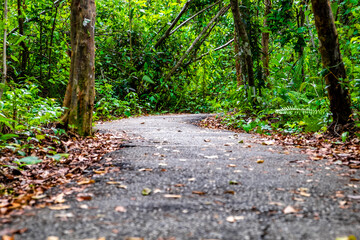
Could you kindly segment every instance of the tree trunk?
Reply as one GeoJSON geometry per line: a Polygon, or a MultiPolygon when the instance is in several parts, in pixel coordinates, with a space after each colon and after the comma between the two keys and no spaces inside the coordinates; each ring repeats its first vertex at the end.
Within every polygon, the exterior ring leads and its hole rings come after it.
{"type": "Polygon", "coordinates": [[[323,65],[328,71],[325,77],[330,105],[330,109],[333,116],[333,122],[332,127],[336,132],[336,124],[342,125],[351,122],[351,100],[348,91],[344,85],[346,82],[346,74],[344,64],[341,56],[338,38],[338,34],[334,22],[334,20],[329,0],[311,0],[319,41],[320,39],[320,50],[323,65]]]}
{"type": "Polygon", "coordinates": [[[270,75],[269,68],[269,40],[270,34],[268,29],[267,31],[267,29],[269,25],[269,21],[268,16],[271,12],[272,4],[271,0],[266,0],[264,1],[265,7],[265,11],[263,25],[265,30],[266,31],[262,33],[262,57],[264,76],[266,82],[266,78],[270,75]]]}
{"type": "Polygon", "coordinates": [[[244,59],[242,60],[246,61],[241,63],[243,71],[242,71],[245,76],[245,80],[247,80],[248,85],[252,88],[253,92],[253,95],[255,95],[255,89],[254,78],[253,65],[251,49],[250,44],[244,23],[243,23],[240,11],[239,6],[238,0],[230,0],[231,7],[233,15],[235,27],[236,32],[239,38],[239,43],[238,43],[241,48],[238,54],[240,55],[240,59],[244,59]]]}
{"type": "Polygon", "coordinates": [[[4,22],[5,24],[4,29],[3,48],[3,72],[2,79],[0,87],[0,100],[1,100],[4,90],[6,82],[7,74],[7,34],[7,30],[8,12],[8,4],[7,0],[5,0],[4,3],[4,22]]]}
{"type": "Polygon", "coordinates": [[[94,40],[96,8],[94,0],[72,0],[71,7],[71,49],[72,47],[71,59],[70,76],[64,100],[64,105],[67,109],[62,118],[63,123],[67,126],[73,126],[81,136],[92,135],[92,119],[94,106],[95,90],[95,44],[94,40]]]}
{"type": "MultiPolygon", "coordinates": [[[[20,54],[21,64],[20,69],[20,73],[19,77],[20,79],[25,77],[27,64],[28,60],[29,53],[28,48],[25,43],[24,41],[21,41],[19,45],[22,47],[22,50],[20,54]]],[[[24,19],[22,15],[23,1],[21,0],[17,0],[18,14],[18,20],[19,32],[20,36],[23,36],[24,34],[24,19]]]]}
{"type": "Polygon", "coordinates": [[[236,75],[237,85],[240,86],[244,84],[243,82],[242,75],[241,66],[241,62],[240,55],[238,53],[240,52],[239,41],[238,37],[235,30],[234,39],[234,43],[235,57],[235,63],[236,75]]]}

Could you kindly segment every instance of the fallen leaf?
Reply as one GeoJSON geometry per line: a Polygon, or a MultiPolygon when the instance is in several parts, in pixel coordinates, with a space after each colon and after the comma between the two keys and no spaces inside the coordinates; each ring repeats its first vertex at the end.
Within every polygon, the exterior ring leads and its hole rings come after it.
{"type": "Polygon", "coordinates": [[[125,239],[123,240],[144,240],[144,238],[136,237],[125,237],[125,239]]]}
{"type": "Polygon", "coordinates": [[[231,190],[228,190],[224,191],[224,194],[230,194],[234,195],[235,193],[235,191],[231,190]]]}
{"type": "Polygon", "coordinates": [[[59,214],[55,214],[55,217],[60,218],[73,218],[74,216],[74,214],[72,213],[63,213],[59,214]]]}
{"type": "Polygon", "coordinates": [[[259,164],[264,163],[264,160],[260,159],[259,158],[256,162],[259,164]]]}
{"type": "Polygon", "coordinates": [[[243,216],[230,216],[226,218],[226,222],[227,221],[231,223],[233,223],[240,220],[244,220],[246,218],[243,216]]]}
{"type": "Polygon", "coordinates": [[[204,142],[211,142],[211,140],[209,139],[204,139],[204,142]]]}
{"type": "Polygon", "coordinates": [[[347,197],[351,199],[360,200],[360,195],[348,195],[347,197]]]}
{"type": "Polygon", "coordinates": [[[231,181],[233,180],[229,181],[229,184],[232,185],[239,185],[239,182],[235,181],[231,181]]]}
{"type": "Polygon", "coordinates": [[[2,240],[15,240],[14,236],[3,235],[2,238],[2,240]]]}
{"type": "Polygon", "coordinates": [[[90,194],[80,193],[81,194],[78,194],[76,199],[78,199],[76,200],[80,202],[85,201],[90,201],[92,198],[92,194],[90,194]]]}
{"type": "Polygon", "coordinates": [[[166,194],[165,194],[164,197],[167,198],[172,198],[177,199],[181,198],[181,195],[166,194]]]}
{"type": "Polygon", "coordinates": [[[178,187],[185,187],[185,184],[176,184],[173,186],[178,187]]]}
{"type": "Polygon", "coordinates": [[[291,206],[287,206],[283,211],[284,214],[287,214],[296,213],[300,211],[291,206]]]}
{"type": "Polygon", "coordinates": [[[284,206],[284,204],[280,202],[269,202],[269,205],[282,206],[284,206]]]}
{"type": "Polygon", "coordinates": [[[348,236],[340,237],[336,238],[336,240],[357,240],[357,238],[353,235],[348,236]]]}
{"type": "Polygon", "coordinates": [[[117,188],[126,189],[127,189],[127,186],[125,185],[118,185],[117,188]]]}
{"type": "Polygon", "coordinates": [[[53,206],[49,206],[49,209],[54,210],[64,210],[69,209],[72,207],[69,205],[57,205],[53,206]]]}
{"type": "Polygon", "coordinates": [[[234,167],[238,166],[234,164],[231,164],[227,165],[227,167],[234,167]]]}
{"type": "Polygon", "coordinates": [[[54,203],[63,203],[67,201],[64,199],[64,193],[60,193],[62,194],[57,195],[54,201],[54,203]]]}
{"type": "Polygon", "coordinates": [[[127,211],[125,207],[121,206],[117,206],[115,209],[116,212],[120,212],[125,213],[127,211]]]}
{"type": "Polygon", "coordinates": [[[196,180],[196,178],[189,178],[188,181],[192,182],[196,180]]]}
{"type": "Polygon", "coordinates": [[[152,190],[148,188],[144,188],[141,193],[142,193],[143,196],[147,196],[151,194],[152,190]]]}
{"type": "Polygon", "coordinates": [[[59,237],[53,236],[49,236],[49,238],[48,236],[46,240],[59,240],[59,237]]]}
{"type": "Polygon", "coordinates": [[[32,196],[32,200],[33,199],[37,200],[42,199],[47,197],[47,195],[44,194],[40,195],[32,196]]]}
{"type": "Polygon", "coordinates": [[[145,171],[149,172],[153,171],[153,169],[147,168],[142,168],[137,171],[143,172],[145,171]]]}
{"type": "Polygon", "coordinates": [[[121,184],[121,182],[114,181],[110,181],[108,182],[107,183],[107,184],[112,185],[121,184]]]}
{"type": "Polygon", "coordinates": [[[192,191],[193,194],[201,195],[205,195],[207,193],[200,191],[192,191]]]}
{"type": "Polygon", "coordinates": [[[351,178],[350,181],[355,181],[356,182],[360,181],[360,179],[358,178],[351,178]]]}
{"type": "Polygon", "coordinates": [[[78,185],[84,185],[91,184],[95,183],[95,180],[91,179],[85,179],[83,180],[78,182],[78,185]]]}
{"type": "Polygon", "coordinates": [[[212,155],[214,156],[204,156],[204,158],[211,159],[218,159],[218,156],[216,155],[212,155]]]}
{"type": "Polygon", "coordinates": [[[100,170],[94,170],[94,173],[99,174],[105,174],[108,172],[104,170],[102,170],[104,171],[100,170]]]}

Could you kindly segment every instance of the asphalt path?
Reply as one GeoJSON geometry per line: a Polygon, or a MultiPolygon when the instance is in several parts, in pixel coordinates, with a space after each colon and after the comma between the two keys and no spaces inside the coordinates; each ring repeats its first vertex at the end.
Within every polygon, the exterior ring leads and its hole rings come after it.
{"type": "MultiPolygon", "coordinates": [[[[239,134],[228,131],[204,129],[192,124],[207,115],[168,115],[125,119],[101,124],[96,127],[101,131],[109,131],[115,133],[125,133],[130,137],[130,141],[124,143],[121,149],[104,156],[102,161],[103,169],[88,169],[89,173],[95,170],[98,174],[104,169],[110,173],[92,175],[94,183],[89,185],[80,193],[73,193],[65,196],[67,209],[30,209],[24,215],[16,217],[12,223],[2,226],[6,228],[28,228],[26,232],[14,239],[47,239],[50,235],[62,240],[85,239],[130,239],[163,240],[218,239],[227,240],[260,239],[276,240],[334,239],[338,237],[353,235],[360,239],[360,202],[358,198],[360,184],[350,181],[347,175],[348,169],[329,164],[325,161],[312,161],[297,148],[287,148],[276,146],[270,141],[248,134],[239,134]],[[93,197],[90,201],[81,201],[81,194],[93,197]]],[[[80,188],[74,183],[67,188],[80,188]]]]}

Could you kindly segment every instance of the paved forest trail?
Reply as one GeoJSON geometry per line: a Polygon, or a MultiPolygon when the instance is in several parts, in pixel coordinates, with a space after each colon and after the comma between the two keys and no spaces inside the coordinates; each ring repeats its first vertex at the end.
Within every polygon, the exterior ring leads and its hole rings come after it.
{"type": "Polygon", "coordinates": [[[360,207],[359,200],[347,197],[356,194],[357,186],[341,175],[343,170],[334,166],[326,166],[325,161],[311,162],[306,155],[302,154],[296,149],[286,149],[272,145],[255,144],[251,140],[255,137],[249,134],[237,134],[227,131],[203,129],[191,124],[207,115],[168,115],[125,119],[97,125],[100,131],[126,132],[131,140],[123,145],[123,148],[104,157],[102,162],[111,168],[108,174],[91,176],[96,181],[82,192],[94,195],[91,201],[79,202],[75,194],[66,196],[67,203],[71,208],[56,211],[46,208],[32,211],[18,218],[10,225],[29,229],[17,239],[46,239],[50,236],[56,236],[60,239],[144,239],[148,240],[211,239],[236,240],[249,239],[302,239],[336,239],[336,237],[354,235],[360,239],[360,207]]]}

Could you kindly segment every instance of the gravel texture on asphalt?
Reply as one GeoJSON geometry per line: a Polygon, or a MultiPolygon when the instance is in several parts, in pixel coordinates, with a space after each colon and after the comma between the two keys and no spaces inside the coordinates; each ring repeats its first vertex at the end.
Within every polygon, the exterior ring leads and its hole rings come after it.
{"type": "Polygon", "coordinates": [[[228,240],[263,239],[273,240],[278,239],[290,240],[295,239],[333,239],[337,237],[353,235],[360,239],[360,200],[348,199],[347,195],[359,195],[356,182],[351,182],[344,174],[348,169],[332,165],[326,165],[326,161],[310,161],[308,156],[300,153],[298,149],[286,149],[280,146],[256,144],[250,141],[257,137],[249,134],[236,134],[230,131],[203,129],[192,124],[208,115],[173,115],[132,118],[103,123],[97,126],[100,131],[121,132],[125,131],[131,140],[123,144],[123,148],[103,157],[104,164],[121,170],[103,175],[93,175],[95,183],[87,187],[83,192],[93,194],[92,200],[81,202],[76,201],[76,194],[66,196],[66,204],[72,208],[57,211],[46,208],[29,210],[23,216],[19,216],[10,224],[5,224],[3,228],[29,228],[26,233],[19,235],[14,239],[46,239],[50,236],[57,236],[60,240],[87,239],[120,239],[143,238],[147,240],[216,239],[228,240]],[[149,195],[141,194],[146,187],[152,191],[149,195]],[[122,183],[120,187],[116,184],[106,184],[110,181],[122,183]]]}

